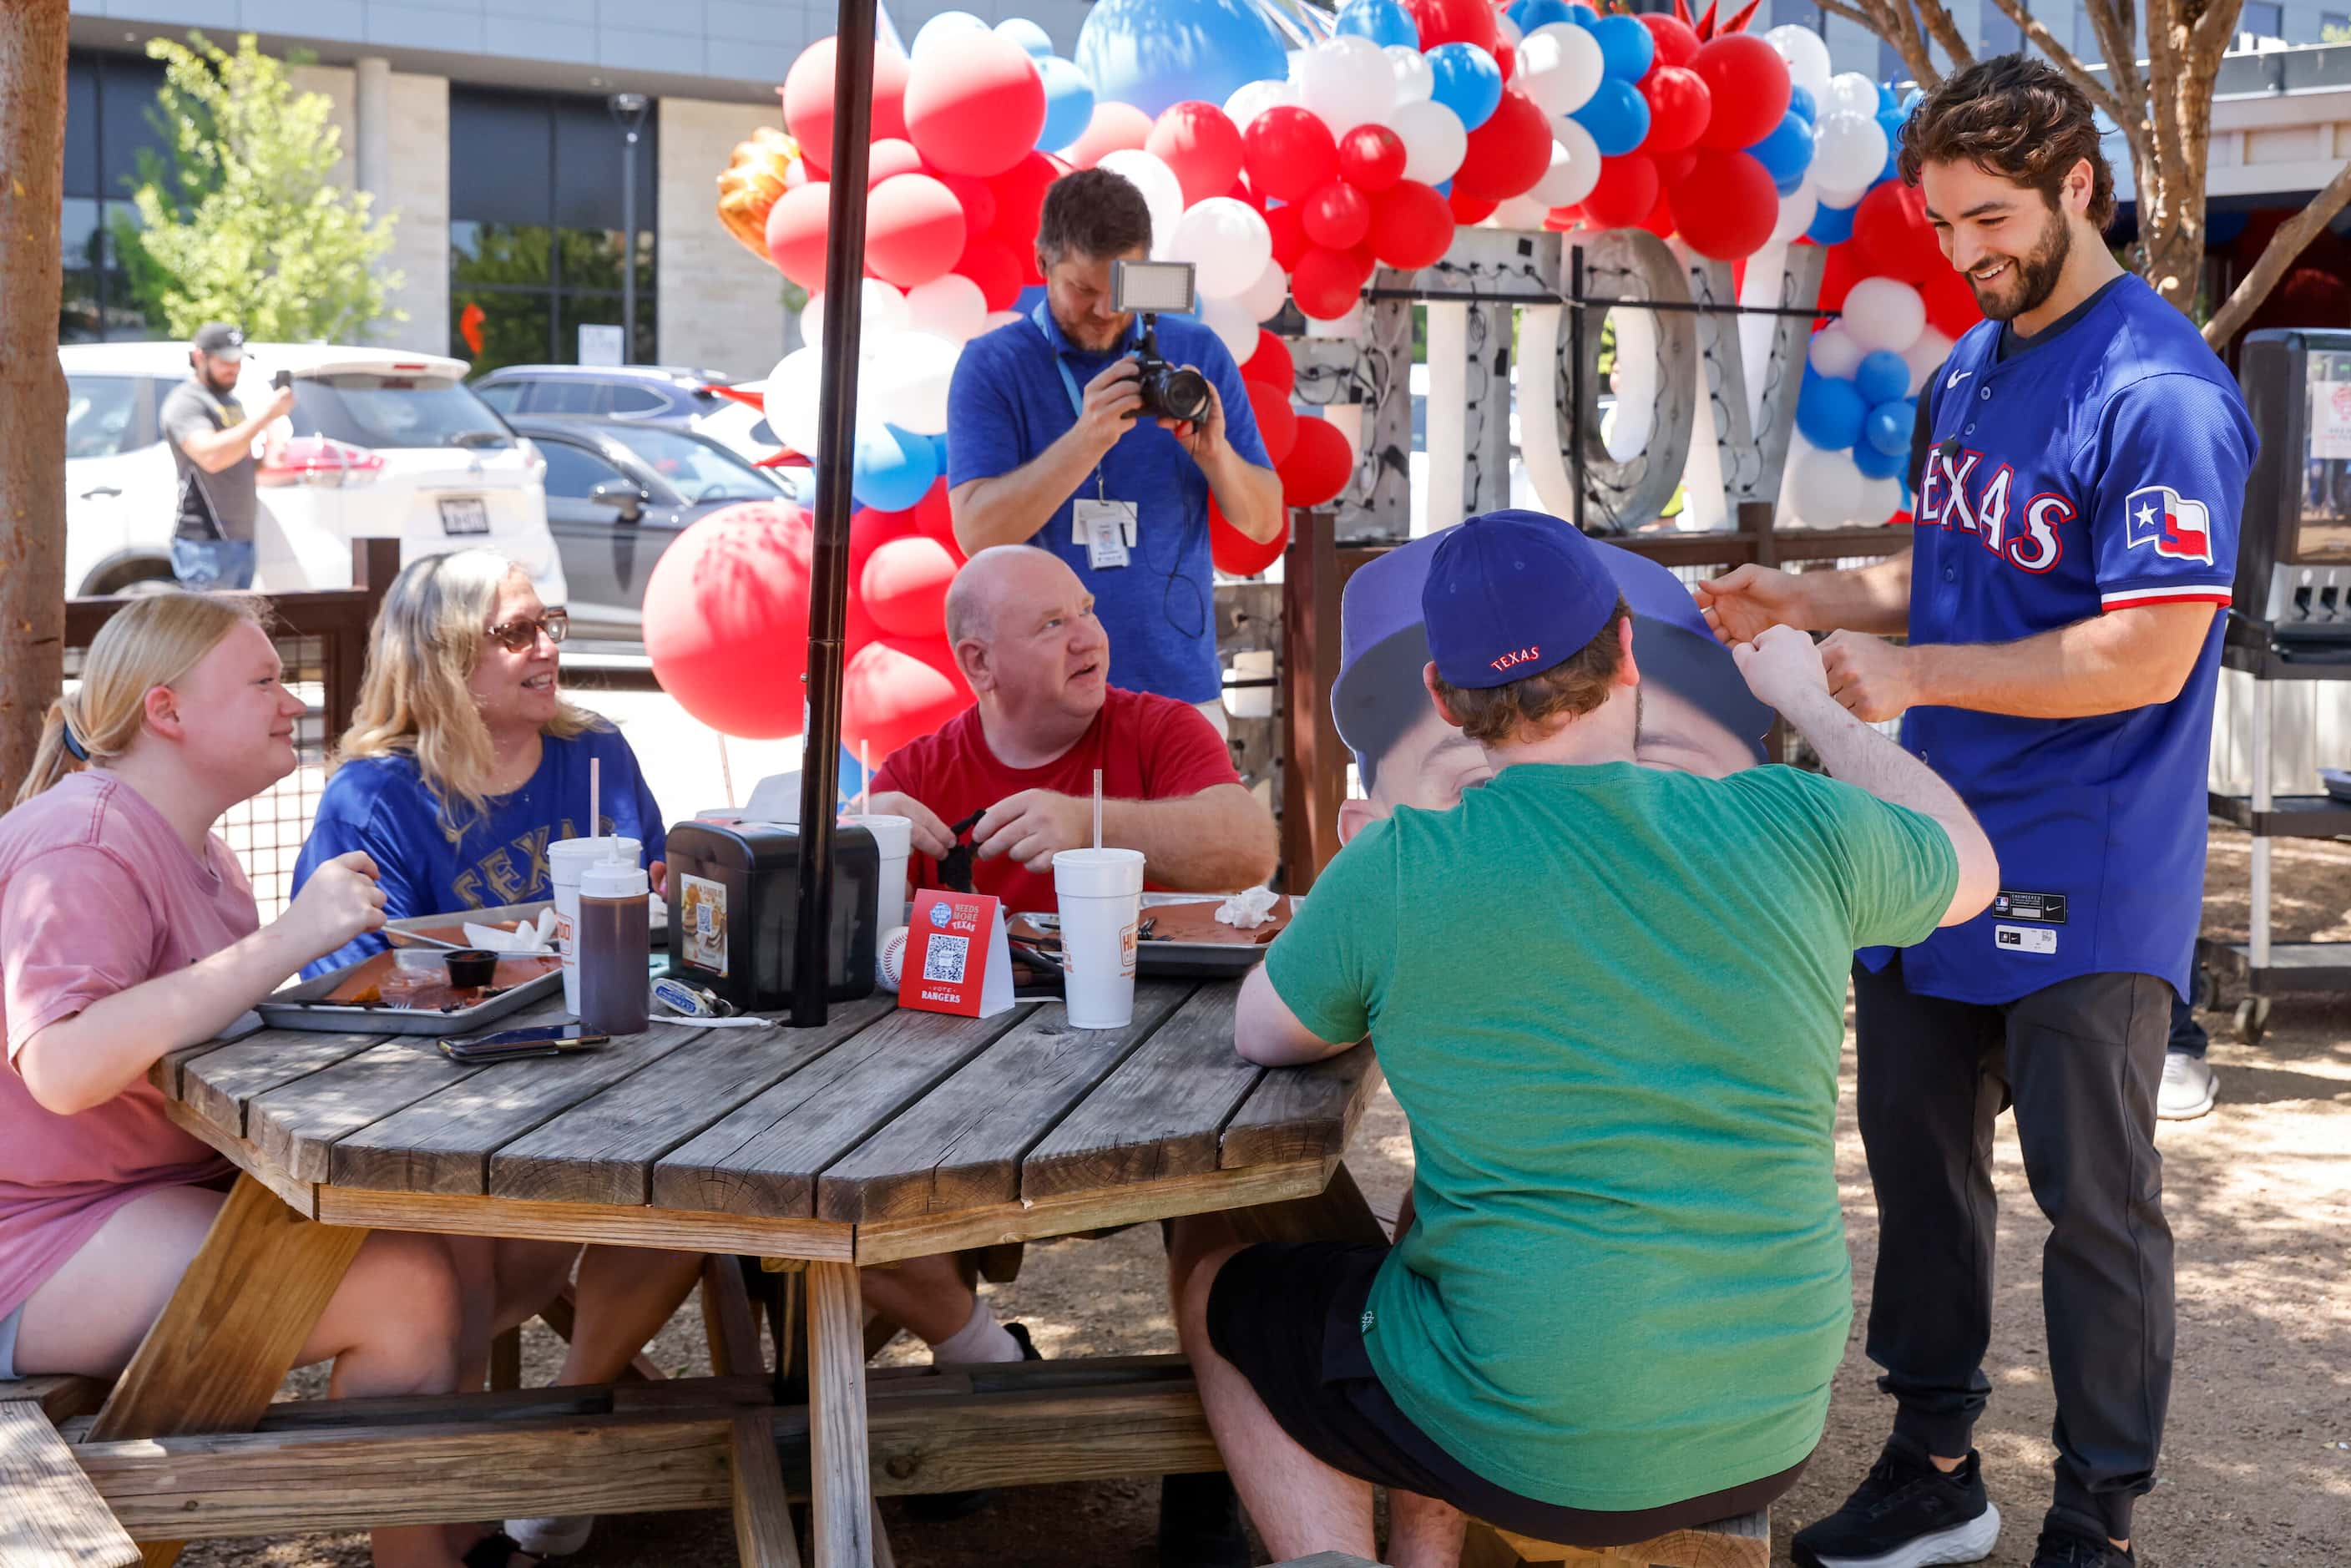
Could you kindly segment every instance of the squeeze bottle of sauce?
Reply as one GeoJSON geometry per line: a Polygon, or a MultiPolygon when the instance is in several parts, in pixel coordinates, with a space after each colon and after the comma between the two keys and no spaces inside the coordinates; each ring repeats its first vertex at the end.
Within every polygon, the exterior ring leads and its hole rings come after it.
{"type": "Polygon", "coordinates": [[[580,1022],[589,1031],[616,1036],[641,1032],[648,1029],[650,885],[646,872],[632,862],[611,860],[594,862],[581,873],[579,887],[579,914],[576,930],[580,976],[580,1022]]]}

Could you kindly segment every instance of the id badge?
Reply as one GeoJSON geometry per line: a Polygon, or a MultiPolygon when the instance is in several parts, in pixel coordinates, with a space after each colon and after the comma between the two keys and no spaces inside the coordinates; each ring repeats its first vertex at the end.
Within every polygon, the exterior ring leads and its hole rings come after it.
{"type": "Polygon", "coordinates": [[[1073,503],[1073,525],[1088,552],[1090,566],[1097,570],[1123,568],[1130,564],[1130,545],[1137,522],[1137,508],[1134,503],[1081,499],[1073,503]]]}

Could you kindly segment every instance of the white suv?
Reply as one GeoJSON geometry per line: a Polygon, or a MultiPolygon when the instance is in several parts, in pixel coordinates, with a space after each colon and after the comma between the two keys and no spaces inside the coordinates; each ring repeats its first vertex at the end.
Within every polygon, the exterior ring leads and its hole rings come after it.
{"type": "MultiPolygon", "coordinates": [[[[443,356],[313,344],[248,343],[236,396],[248,411],[266,405],[277,372],[291,374],[294,410],[259,442],[256,589],[273,592],[350,586],[353,538],[398,537],[403,560],[482,544],[519,563],[549,605],[563,604],[568,589],[546,518],[543,458],[463,384],[466,364],[443,356]]],[[[96,596],[169,586],[177,486],[174,464],[156,422],[169,391],[190,373],[185,343],[68,344],[58,350],[68,381],[67,593],[96,596]]]]}

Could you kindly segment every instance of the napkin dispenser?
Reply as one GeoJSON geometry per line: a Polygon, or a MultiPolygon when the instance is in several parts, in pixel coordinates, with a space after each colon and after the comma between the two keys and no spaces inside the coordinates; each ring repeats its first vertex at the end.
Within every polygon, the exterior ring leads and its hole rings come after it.
{"type": "MultiPolygon", "coordinates": [[[[666,842],[670,974],[717,994],[741,1011],[776,1011],[790,1006],[803,845],[796,824],[690,820],[671,827],[666,842]]],[[[834,828],[828,997],[836,1002],[863,998],[874,989],[877,933],[874,923],[881,860],[874,838],[864,828],[843,824],[834,828]]]]}

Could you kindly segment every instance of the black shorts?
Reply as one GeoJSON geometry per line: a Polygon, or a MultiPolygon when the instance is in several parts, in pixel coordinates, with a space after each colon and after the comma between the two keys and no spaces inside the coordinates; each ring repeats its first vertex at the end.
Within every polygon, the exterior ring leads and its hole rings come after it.
{"type": "Polygon", "coordinates": [[[1625,1544],[1761,1510],[1793,1485],[1808,1459],[1781,1473],[1710,1494],[1640,1511],[1586,1511],[1542,1502],[1496,1486],[1458,1461],[1408,1418],[1380,1383],[1364,1343],[1360,1322],[1386,1247],[1358,1242],[1259,1243],[1228,1259],[1213,1285],[1206,1316],[1213,1349],[1241,1372],[1283,1431],[1322,1463],[1367,1482],[1437,1499],[1480,1521],[1547,1542],[1596,1549],[1625,1544]]]}

